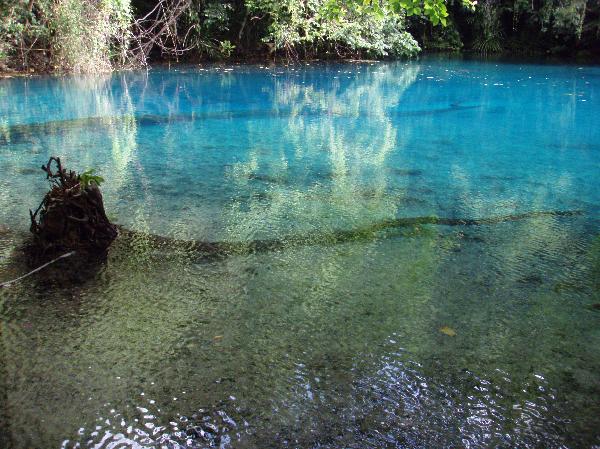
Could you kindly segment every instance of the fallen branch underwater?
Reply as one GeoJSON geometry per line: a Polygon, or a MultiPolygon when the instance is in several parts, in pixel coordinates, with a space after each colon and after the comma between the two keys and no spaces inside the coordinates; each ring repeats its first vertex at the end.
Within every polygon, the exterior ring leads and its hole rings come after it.
{"type": "Polygon", "coordinates": [[[62,259],[64,259],[74,255],[77,252],[72,251],[62,255],[48,262],[29,272],[17,278],[0,284],[0,288],[6,288],[40,271],[50,265],[62,259]]]}
{"type": "Polygon", "coordinates": [[[134,231],[119,226],[119,235],[127,240],[149,240],[157,246],[165,246],[173,248],[182,248],[185,252],[197,253],[203,259],[215,259],[236,255],[243,255],[276,251],[288,248],[315,245],[328,245],[373,239],[377,233],[389,230],[426,225],[449,226],[481,226],[512,222],[541,217],[569,217],[583,215],[583,211],[562,211],[541,211],[477,219],[459,219],[430,216],[403,218],[385,220],[363,227],[345,230],[335,230],[330,232],[298,234],[285,236],[277,239],[258,239],[245,242],[235,241],[217,241],[213,242],[197,240],[182,240],[134,231]]]}
{"type": "MultiPolygon", "coordinates": [[[[0,146],[23,144],[38,139],[40,135],[52,136],[60,135],[73,130],[97,130],[103,127],[123,126],[133,120],[131,115],[85,117],[74,119],[54,120],[24,124],[8,125],[0,136],[0,146]]],[[[275,110],[257,110],[249,111],[239,110],[170,114],[166,115],[152,114],[139,114],[132,116],[138,127],[161,126],[166,126],[176,123],[187,123],[200,122],[204,120],[227,120],[237,118],[281,118],[299,115],[306,117],[319,117],[325,112],[321,110],[304,110],[299,113],[288,108],[275,110]]],[[[428,109],[390,112],[390,116],[396,118],[445,114],[453,112],[481,108],[476,105],[462,105],[458,103],[452,103],[448,107],[428,109]]],[[[356,117],[349,114],[336,112],[336,117],[356,117]]],[[[368,117],[372,114],[368,111],[359,113],[359,117],[368,117]]]]}
{"type": "Polygon", "coordinates": [[[91,169],[80,174],[63,168],[60,158],[52,156],[42,168],[51,187],[35,212],[30,210],[31,230],[33,237],[23,248],[23,253],[27,256],[29,268],[59,254],[64,253],[18,278],[0,284],[0,288],[6,288],[38,272],[60,260],[70,257],[77,253],[84,259],[96,258],[100,262],[106,259],[110,245],[119,236],[120,245],[125,254],[136,246],[136,242],[146,242],[150,250],[168,249],[174,254],[186,255],[206,261],[238,255],[247,255],[315,245],[327,246],[351,242],[379,240],[393,235],[389,231],[412,227],[418,236],[421,225],[444,226],[481,226],[544,217],[565,217],[581,215],[583,211],[537,211],[475,219],[446,218],[434,216],[391,218],[349,229],[338,229],[291,234],[271,239],[257,239],[246,241],[224,241],[180,240],[127,229],[111,223],[106,214],[99,186],[103,178],[94,175],[91,169]],[[51,169],[54,162],[56,170],[51,169]]]}
{"type": "MultiPolygon", "coordinates": [[[[464,219],[444,218],[432,216],[401,218],[385,220],[360,228],[320,233],[311,233],[291,235],[276,239],[259,239],[246,242],[224,241],[179,240],[167,237],[130,230],[118,225],[120,241],[126,245],[138,240],[150,241],[155,247],[165,247],[175,250],[180,247],[186,254],[195,253],[202,260],[216,260],[231,256],[270,252],[289,248],[314,245],[331,245],[363,240],[372,240],[377,233],[388,230],[425,225],[452,226],[481,226],[512,222],[541,217],[570,217],[582,215],[583,211],[558,211],[541,211],[477,219],[464,219]]],[[[15,279],[0,284],[0,289],[8,287],[38,272],[60,260],[76,255],[76,251],[72,251],[58,257],[15,279]]]]}

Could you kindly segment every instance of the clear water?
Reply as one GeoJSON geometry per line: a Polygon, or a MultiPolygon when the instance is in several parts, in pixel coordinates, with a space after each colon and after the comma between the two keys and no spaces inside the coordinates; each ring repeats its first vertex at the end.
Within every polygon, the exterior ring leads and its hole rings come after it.
{"type": "Polygon", "coordinates": [[[361,448],[503,447],[600,448],[600,311],[591,305],[600,303],[600,67],[425,59],[417,62],[279,66],[204,66],[117,74],[105,77],[49,77],[0,80],[0,282],[26,272],[17,254],[28,228],[28,208],[35,208],[48,187],[37,167],[56,154],[72,169],[95,167],[106,180],[103,190],[109,217],[137,234],[120,237],[101,266],[74,268],[87,274],[71,282],[53,280],[59,269],[37,275],[0,292],[0,446],[14,448],[86,447],[361,448]],[[229,242],[237,251],[210,259],[185,241],[229,242]],[[465,225],[405,222],[396,219],[419,217],[476,220],[465,225]],[[278,242],[257,251],[256,242],[278,242]]]}

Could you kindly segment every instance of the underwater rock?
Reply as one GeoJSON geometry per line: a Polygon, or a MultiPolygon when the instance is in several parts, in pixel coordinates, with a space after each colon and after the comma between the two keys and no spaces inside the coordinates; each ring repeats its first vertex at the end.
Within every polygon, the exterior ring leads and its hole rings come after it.
{"type": "Polygon", "coordinates": [[[571,282],[557,282],[553,287],[553,291],[558,294],[560,294],[566,292],[580,292],[584,291],[584,286],[571,282]]]}
{"type": "Polygon", "coordinates": [[[248,177],[249,180],[251,180],[263,182],[269,184],[286,185],[288,184],[287,180],[282,177],[271,176],[263,174],[250,174],[248,177]]]}
{"type": "Polygon", "coordinates": [[[36,175],[39,173],[39,169],[29,168],[21,168],[16,170],[19,175],[36,175]]]}

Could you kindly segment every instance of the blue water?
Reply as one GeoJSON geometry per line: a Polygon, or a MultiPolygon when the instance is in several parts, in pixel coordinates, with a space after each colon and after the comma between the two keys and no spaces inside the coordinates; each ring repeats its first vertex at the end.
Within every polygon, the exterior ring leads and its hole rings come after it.
{"type": "Polygon", "coordinates": [[[600,67],[425,58],[414,62],[336,64],[187,66],[98,77],[41,77],[0,79],[0,282],[23,273],[16,255],[28,229],[28,208],[35,209],[48,187],[38,167],[54,154],[70,169],[95,168],[106,180],[102,188],[109,217],[139,237],[117,239],[107,260],[91,278],[70,285],[35,276],[0,294],[0,324],[4,373],[0,368],[0,432],[11,447],[158,447],[385,447],[600,447],[600,310],[600,239],[600,67]],[[182,241],[231,242],[239,250],[217,260],[203,260],[182,241]],[[468,226],[431,224],[434,218],[472,220],[468,226]],[[425,217],[428,224],[401,225],[397,219],[425,217]],[[263,251],[253,251],[252,243],[279,242],[263,251]],[[176,238],[171,247],[151,236],[176,238]]]}

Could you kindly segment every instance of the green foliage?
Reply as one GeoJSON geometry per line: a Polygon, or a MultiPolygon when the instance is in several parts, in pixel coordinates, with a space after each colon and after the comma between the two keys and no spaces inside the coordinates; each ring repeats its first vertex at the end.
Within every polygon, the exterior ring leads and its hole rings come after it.
{"type": "Polygon", "coordinates": [[[109,71],[123,59],[130,38],[132,14],[130,0],[0,0],[0,62],[18,69],[33,67],[44,69],[49,65],[54,69],[91,72],[109,71]]]}
{"type": "Polygon", "coordinates": [[[225,40],[220,42],[219,49],[219,53],[225,58],[229,58],[233,52],[235,48],[235,44],[234,46],[229,40],[225,40]]]}
{"type": "Polygon", "coordinates": [[[502,32],[500,22],[499,11],[493,0],[484,0],[478,8],[473,20],[475,32],[475,37],[472,45],[473,49],[480,53],[485,55],[494,53],[498,53],[502,51],[502,32]]]}
{"type": "Polygon", "coordinates": [[[584,19],[586,11],[586,0],[573,0],[566,2],[558,2],[555,6],[552,1],[554,7],[551,12],[552,30],[556,33],[563,35],[573,35],[579,38],[581,37],[584,19]]]}
{"type": "Polygon", "coordinates": [[[213,0],[205,1],[197,0],[193,0],[189,9],[183,19],[182,28],[189,30],[187,42],[199,56],[204,56],[214,59],[218,59],[229,58],[235,50],[235,46],[228,37],[231,31],[232,19],[232,14],[234,11],[234,7],[232,3],[213,0]]]}
{"type": "Polygon", "coordinates": [[[0,69],[3,65],[18,69],[28,68],[31,64],[44,59],[44,50],[48,48],[51,34],[48,23],[51,15],[51,0],[40,0],[33,2],[26,0],[0,0],[0,69]]]}
{"type": "MultiPolygon", "coordinates": [[[[484,0],[476,7],[477,0],[164,0],[161,8],[168,10],[178,3],[185,12],[174,19],[156,26],[161,29],[168,23],[167,37],[158,51],[143,53],[142,58],[168,55],[177,57],[224,59],[234,56],[284,55],[291,59],[320,57],[391,58],[414,55],[421,49],[411,33],[418,37],[426,49],[457,50],[463,47],[485,54],[508,50],[524,52],[565,53],[579,49],[598,52],[600,36],[600,2],[592,0],[484,0]],[[164,48],[175,42],[180,46],[174,52],[164,48]]],[[[122,67],[128,67],[141,42],[152,42],[134,22],[157,6],[157,0],[0,0],[0,69],[28,70],[32,69],[83,72],[106,72],[122,67]]],[[[152,30],[152,21],[143,24],[152,30]]]]}
{"type": "Polygon", "coordinates": [[[432,30],[432,38],[425,44],[427,49],[447,51],[457,51],[463,49],[463,44],[462,39],[457,29],[452,21],[449,21],[447,26],[443,27],[437,27],[432,30]]]}
{"type": "Polygon", "coordinates": [[[96,186],[100,186],[103,181],[104,183],[104,178],[98,175],[94,175],[95,169],[89,169],[79,175],[79,181],[82,188],[88,188],[91,184],[95,184],[96,186]]]}
{"type": "Polygon", "coordinates": [[[344,4],[327,0],[308,0],[304,2],[289,0],[275,2],[271,0],[252,0],[245,3],[251,14],[265,16],[268,22],[267,31],[263,41],[275,49],[284,51],[288,57],[310,57],[324,54],[335,57],[355,56],[360,57],[395,57],[415,54],[419,49],[417,42],[405,29],[404,12],[395,12],[384,7],[373,7],[351,2],[344,4]]]}
{"type": "MultiPolygon", "coordinates": [[[[384,13],[388,11],[405,14],[409,16],[416,15],[422,15],[428,19],[434,25],[440,24],[446,27],[449,14],[447,8],[445,0],[387,0],[383,1],[375,0],[354,0],[357,5],[360,5],[378,14],[384,13]]],[[[339,0],[328,0],[328,9],[334,14],[342,9],[342,2],[339,0]]],[[[470,10],[474,10],[478,0],[461,0],[462,5],[470,10]]]]}
{"type": "Polygon", "coordinates": [[[600,2],[589,0],[542,0],[534,2],[527,0],[484,0],[477,8],[476,13],[469,22],[469,32],[474,35],[473,48],[483,53],[495,52],[507,47],[523,52],[540,51],[552,53],[561,51],[566,52],[579,46],[581,38],[596,44],[586,44],[591,47],[598,47],[598,26],[593,25],[593,18],[600,14],[600,2]]]}
{"type": "Polygon", "coordinates": [[[53,10],[52,28],[54,32],[53,46],[55,57],[55,64],[57,68],[78,72],[105,72],[110,71],[121,62],[125,62],[125,56],[130,36],[129,26],[132,18],[130,0],[56,0],[53,10]]]}

